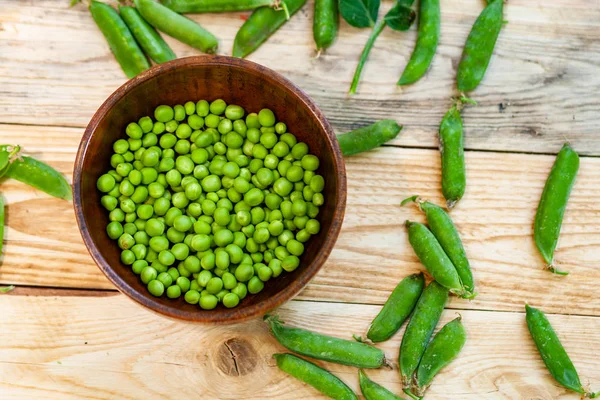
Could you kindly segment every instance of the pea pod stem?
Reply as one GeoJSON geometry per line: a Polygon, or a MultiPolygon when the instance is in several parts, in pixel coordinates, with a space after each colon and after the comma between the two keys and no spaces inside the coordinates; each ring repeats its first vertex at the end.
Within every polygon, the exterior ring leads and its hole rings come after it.
{"type": "Polygon", "coordinates": [[[355,94],[357,89],[364,66],[371,50],[377,38],[381,33],[385,27],[387,22],[383,19],[376,23],[366,43],[360,58],[356,69],[353,78],[350,88],[349,93],[351,95],[355,94]]]}

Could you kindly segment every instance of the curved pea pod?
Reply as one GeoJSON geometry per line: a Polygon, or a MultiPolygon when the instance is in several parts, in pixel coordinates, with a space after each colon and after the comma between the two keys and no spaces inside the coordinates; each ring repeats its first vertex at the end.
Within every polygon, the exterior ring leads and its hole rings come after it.
{"type": "Polygon", "coordinates": [[[418,368],[415,381],[416,387],[412,390],[419,396],[424,396],[425,392],[438,372],[453,361],[458,355],[466,342],[466,331],[461,321],[461,317],[459,317],[444,326],[435,336],[428,346],[424,353],[418,368]]]}
{"type": "Polygon", "coordinates": [[[457,229],[448,213],[440,207],[430,202],[420,200],[419,196],[413,196],[406,201],[415,201],[419,207],[425,214],[430,229],[453,264],[466,291],[474,294],[474,281],[473,276],[468,259],[457,229]]]}
{"type": "Polygon", "coordinates": [[[466,174],[463,137],[463,123],[459,106],[455,103],[445,115],[440,125],[439,132],[439,148],[441,157],[442,177],[442,192],[447,203],[449,209],[453,208],[456,204],[464,195],[466,188],[466,174]]]}
{"type": "Polygon", "coordinates": [[[152,0],[134,0],[136,7],[144,19],[158,30],[190,46],[209,54],[215,54],[218,48],[218,41],[216,37],[197,23],[152,0]]]}
{"type": "Polygon", "coordinates": [[[419,6],[419,19],[418,36],[415,48],[407,65],[401,77],[398,82],[398,85],[404,85],[413,83],[420,79],[426,72],[429,68],[435,54],[439,40],[440,32],[440,4],[439,0],[421,0],[419,6]]]}
{"type": "Polygon", "coordinates": [[[366,400],[402,400],[402,398],[396,395],[387,389],[373,381],[369,379],[363,370],[359,370],[359,383],[362,393],[366,400]]]}
{"type": "Polygon", "coordinates": [[[412,316],[408,324],[401,343],[399,358],[399,368],[403,384],[405,388],[409,387],[412,380],[413,375],[416,371],[431,336],[438,323],[444,308],[448,299],[448,290],[435,281],[427,286],[419,299],[412,316]]]}
{"type": "MultiPolygon", "coordinates": [[[[25,156],[20,156],[11,163],[5,175],[5,176],[19,181],[42,191],[55,197],[67,200],[72,200],[72,193],[70,185],[63,175],[48,165],[31,157],[25,156]]],[[[7,145],[0,145],[0,151],[4,151],[13,146],[7,145]]]]}
{"type": "Polygon", "coordinates": [[[107,41],[111,50],[128,78],[132,78],[150,67],[150,64],[124,21],[116,10],[107,4],[93,0],[90,4],[89,8],[91,15],[107,41]]]}
{"type": "Polygon", "coordinates": [[[282,10],[278,10],[268,7],[263,7],[256,9],[240,29],[237,33],[234,42],[232,56],[237,57],[244,58],[253,52],[284,24],[288,20],[290,16],[296,13],[306,2],[306,0],[282,0],[282,10]]]}
{"type": "Polygon", "coordinates": [[[420,273],[411,275],[403,279],[395,288],[379,313],[372,322],[367,334],[368,339],[374,342],[381,342],[387,340],[398,331],[413,310],[423,290],[425,283],[424,275],[420,273]]]}
{"type": "Polygon", "coordinates": [[[119,11],[122,17],[137,41],[144,51],[153,60],[157,63],[163,63],[175,59],[177,56],[155,29],[142,18],[138,11],[134,7],[124,6],[120,6],[119,11]]]}
{"type": "Polygon", "coordinates": [[[388,365],[383,351],[375,347],[359,342],[341,339],[298,328],[284,327],[281,321],[275,316],[266,316],[265,319],[277,341],[289,350],[299,354],[321,360],[363,368],[377,368],[388,365]]]}
{"type": "Polygon", "coordinates": [[[318,51],[328,48],[332,45],[336,38],[339,24],[339,19],[338,0],[315,0],[314,9],[313,31],[313,35],[316,45],[318,51]]]}
{"type": "Polygon", "coordinates": [[[560,272],[553,267],[554,252],[557,245],[564,215],[572,188],[574,184],[579,167],[579,155],[571,148],[569,144],[565,144],[558,154],[545,185],[537,210],[534,226],[534,236],[537,247],[548,266],[551,272],[567,275],[567,272],[560,272]]]}
{"type": "Polygon", "coordinates": [[[408,231],[409,241],[419,259],[436,281],[446,288],[452,293],[464,298],[472,298],[473,294],[468,291],[462,282],[454,265],[433,233],[424,225],[416,222],[406,221],[406,226],[408,231]]]}
{"type": "Polygon", "coordinates": [[[526,322],[532,338],[548,370],[556,381],[566,388],[591,398],[597,397],[599,393],[586,392],[582,385],[578,374],[572,362],[544,313],[540,310],[526,305],[526,322]]]}
{"type": "Polygon", "coordinates": [[[503,0],[494,0],[489,3],[476,20],[467,39],[459,66],[457,72],[457,87],[460,92],[466,92],[474,90],[479,84],[485,75],[488,66],[498,37],[503,24],[503,0]]]}
{"type": "Polygon", "coordinates": [[[376,148],[398,136],[403,127],[392,120],[382,120],[371,125],[357,129],[348,133],[337,135],[338,142],[344,156],[350,156],[376,148]]]}
{"type": "Polygon", "coordinates": [[[341,400],[358,400],[356,394],[342,381],[337,377],[328,371],[310,362],[291,354],[282,353],[273,355],[276,361],[278,368],[284,372],[304,382],[313,387],[325,395],[331,398],[341,400]]]}
{"type": "Polygon", "coordinates": [[[230,12],[252,10],[263,6],[277,8],[280,4],[280,0],[163,0],[162,4],[174,11],[178,13],[203,13],[230,12]]]}

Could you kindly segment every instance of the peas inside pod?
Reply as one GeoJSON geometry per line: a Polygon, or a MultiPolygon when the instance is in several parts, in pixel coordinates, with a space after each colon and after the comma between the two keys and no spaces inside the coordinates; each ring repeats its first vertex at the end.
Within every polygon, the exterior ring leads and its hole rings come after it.
{"type": "Polygon", "coordinates": [[[263,290],[268,281],[299,267],[306,242],[320,231],[319,209],[324,203],[324,179],[318,172],[320,163],[318,158],[309,152],[309,147],[289,132],[285,123],[277,121],[273,111],[265,109],[249,114],[240,106],[218,99],[211,102],[203,100],[173,106],[159,105],[152,116],[145,116],[128,124],[123,137],[114,142],[110,163],[112,168],[98,178],[97,187],[102,194],[101,203],[108,212],[107,234],[121,248],[121,261],[132,268],[153,296],[166,296],[173,299],[183,296],[185,301],[207,310],[214,309],[219,303],[228,308],[236,307],[249,294],[256,294],[263,290]]]}

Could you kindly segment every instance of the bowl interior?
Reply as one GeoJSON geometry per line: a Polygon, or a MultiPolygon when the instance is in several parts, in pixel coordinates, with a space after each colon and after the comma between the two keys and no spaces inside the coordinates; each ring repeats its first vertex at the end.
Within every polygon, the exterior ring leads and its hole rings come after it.
{"type": "Polygon", "coordinates": [[[328,256],[338,235],[345,207],[345,173],[340,151],[333,133],[325,118],[308,97],[291,83],[272,71],[251,62],[225,57],[193,57],[159,65],[130,81],[115,92],[96,113],[85,132],[76,162],[74,185],[77,218],[86,244],[96,262],[106,275],[120,290],[144,305],[156,311],[176,318],[206,322],[234,322],[257,317],[297,294],[316,273],[328,256]],[[205,311],[184,301],[183,296],[176,300],[152,297],[137,275],[120,262],[120,250],[115,242],[108,237],[105,229],[108,222],[108,213],[100,204],[101,195],[96,189],[96,179],[111,168],[110,161],[114,141],[125,136],[125,128],[128,123],[147,115],[153,116],[153,110],[160,104],[174,105],[204,99],[211,101],[220,97],[230,104],[239,104],[248,112],[256,112],[265,107],[274,111],[278,120],[286,123],[289,131],[308,144],[311,152],[320,158],[320,167],[317,172],[323,175],[326,183],[324,191],[325,202],[317,218],[321,223],[321,231],[308,242],[299,268],[269,281],[261,293],[247,296],[235,309],[226,309],[220,305],[216,310],[205,311]]]}

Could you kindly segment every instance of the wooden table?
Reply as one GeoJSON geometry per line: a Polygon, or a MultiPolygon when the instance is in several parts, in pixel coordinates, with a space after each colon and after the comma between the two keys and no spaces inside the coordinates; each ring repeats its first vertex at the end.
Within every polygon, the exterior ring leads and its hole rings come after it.
{"type": "MultiPolygon", "coordinates": [[[[469,332],[468,343],[459,358],[436,378],[429,399],[578,399],[551,380],[527,332],[523,310],[526,302],[546,311],[584,380],[600,391],[600,212],[600,137],[598,133],[600,118],[600,3],[596,0],[511,0],[506,8],[506,20],[484,83],[471,95],[480,104],[464,111],[469,186],[465,198],[453,213],[474,269],[479,296],[470,302],[453,298],[443,316],[443,323],[460,313],[469,332]],[[581,169],[565,218],[557,258],[559,266],[572,274],[560,278],[545,271],[532,239],[532,223],[539,197],[556,152],[567,139],[582,156],[581,169]]],[[[93,263],[80,238],[70,203],[52,198],[14,181],[5,181],[0,188],[8,204],[0,285],[15,284],[18,289],[0,297],[0,399],[164,399],[168,398],[291,399],[317,398],[315,391],[278,371],[270,355],[281,350],[260,320],[222,328],[174,322],[151,313],[117,292],[93,263]]],[[[315,59],[311,32],[312,0],[250,59],[277,70],[303,88],[316,100],[339,133],[387,117],[406,125],[398,139],[382,149],[348,159],[348,205],[342,233],[327,264],[300,296],[279,309],[282,318],[291,324],[346,338],[364,331],[400,278],[423,269],[409,245],[403,223],[407,219],[424,219],[413,207],[399,208],[400,199],[416,193],[441,204],[437,127],[454,94],[456,68],[468,30],[483,7],[482,0],[443,0],[441,42],[430,72],[416,85],[400,88],[394,86],[414,46],[415,28],[404,34],[386,28],[374,47],[356,97],[346,95],[358,56],[370,32],[342,24],[338,42],[326,53],[315,59]]],[[[27,152],[47,162],[71,178],[74,157],[83,130],[97,107],[126,79],[84,6],[68,7],[68,0],[0,0],[0,143],[20,143],[27,152]]],[[[248,13],[193,16],[221,39],[221,53],[230,54],[234,35],[248,13]]],[[[370,377],[398,393],[401,389],[397,371],[370,371],[370,377]]],[[[357,391],[357,370],[349,367],[324,364],[357,391]]],[[[380,346],[395,361],[401,338],[400,333],[380,346]]],[[[178,56],[196,55],[196,51],[167,37],[178,56]]],[[[392,1],[383,1],[382,12],[391,7],[392,1]]]]}

